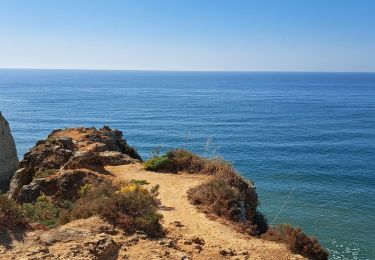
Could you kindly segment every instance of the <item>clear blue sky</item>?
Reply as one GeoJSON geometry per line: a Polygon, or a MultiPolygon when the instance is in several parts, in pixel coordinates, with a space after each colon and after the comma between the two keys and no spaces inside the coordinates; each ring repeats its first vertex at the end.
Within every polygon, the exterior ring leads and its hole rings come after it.
{"type": "Polygon", "coordinates": [[[246,0],[118,0],[0,0],[0,68],[60,68],[168,70],[198,70],[303,71],[375,71],[375,0],[246,0]]]}

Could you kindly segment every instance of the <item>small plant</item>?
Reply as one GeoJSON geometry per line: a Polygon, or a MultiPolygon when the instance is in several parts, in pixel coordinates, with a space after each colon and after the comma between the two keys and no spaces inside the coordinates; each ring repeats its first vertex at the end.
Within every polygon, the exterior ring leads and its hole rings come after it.
{"type": "Polygon", "coordinates": [[[37,178],[45,178],[51,176],[57,172],[57,170],[53,169],[50,169],[46,170],[39,170],[35,173],[34,177],[37,178]]]}
{"type": "Polygon", "coordinates": [[[147,185],[150,183],[145,180],[137,180],[133,179],[129,182],[139,185],[147,185]]]}
{"type": "Polygon", "coordinates": [[[22,209],[23,208],[19,205],[13,200],[9,198],[4,194],[0,194],[0,227],[3,226],[3,227],[12,228],[22,225],[23,226],[27,224],[27,221],[23,213],[22,209]]]}
{"type": "Polygon", "coordinates": [[[160,185],[158,184],[152,187],[151,188],[150,192],[151,196],[155,198],[155,199],[157,198],[159,194],[159,191],[160,185]]]}
{"type": "Polygon", "coordinates": [[[146,189],[135,183],[130,183],[126,185],[121,187],[117,192],[116,190],[116,194],[126,194],[128,193],[138,191],[136,192],[148,193],[147,189],[146,189]]]}
{"type": "Polygon", "coordinates": [[[24,203],[23,205],[23,209],[25,216],[31,221],[29,222],[34,222],[42,224],[49,227],[52,227],[58,224],[58,221],[59,211],[57,207],[49,201],[47,196],[43,195],[41,195],[37,200],[35,204],[28,203],[24,203]]]}
{"type": "Polygon", "coordinates": [[[78,193],[79,197],[83,197],[83,196],[87,195],[87,194],[92,188],[92,184],[87,183],[83,185],[83,187],[82,185],[78,191],[78,193]]]}
{"type": "Polygon", "coordinates": [[[268,240],[281,242],[286,243],[290,249],[292,251],[310,259],[323,260],[328,259],[329,254],[326,249],[323,248],[315,238],[307,236],[300,228],[295,228],[288,224],[282,224],[271,228],[261,237],[268,240]]]}

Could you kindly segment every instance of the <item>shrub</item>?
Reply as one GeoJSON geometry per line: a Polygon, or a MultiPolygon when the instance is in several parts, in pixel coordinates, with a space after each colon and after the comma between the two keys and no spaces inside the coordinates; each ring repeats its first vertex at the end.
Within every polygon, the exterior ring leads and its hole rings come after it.
{"type": "Polygon", "coordinates": [[[138,185],[147,185],[150,183],[145,180],[137,180],[133,179],[129,182],[134,183],[138,185]]]}
{"type": "Polygon", "coordinates": [[[240,218],[241,212],[241,205],[242,201],[241,194],[237,191],[231,188],[228,183],[221,179],[215,179],[210,181],[193,188],[188,191],[188,198],[192,204],[200,206],[204,211],[218,215],[230,219],[236,219],[240,218]]]}
{"type": "Polygon", "coordinates": [[[328,259],[329,254],[319,243],[315,238],[307,236],[300,228],[295,228],[288,224],[283,224],[276,227],[269,228],[269,230],[262,236],[264,239],[286,243],[290,249],[292,251],[310,259],[323,260],[328,259]]]}
{"type": "Polygon", "coordinates": [[[2,226],[7,228],[11,228],[19,226],[24,226],[28,223],[23,213],[22,208],[22,207],[13,200],[9,198],[4,194],[0,194],[0,227],[2,226]]]}
{"type": "Polygon", "coordinates": [[[268,228],[268,222],[266,218],[261,212],[257,211],[252,220],[252,223],[251,223],[254,227],[255,234],[253,235],[259,235],[264,233],[267,232],[268,228]]]}
{"type": "Polygon", "coordinates": [[[79,188],[78,193],[79,197],[83,197],[83,196],[87,195],[87,194],[90,190],[92,188],[92,184],[88,183],[87,183],[83,185],[79,188]]]}
{"type": "Polygon", "coordinates": [[[153,171],[166,172],[170,172],[177,173],[178,171],[182,171],[193,172],[197,173],[201,171],[201,168],[197,169],[193,169],[193,164],[192,162],[195,158],[198,163],[199,157],[188,151],[180,149],[176,150],[173,150],[169,152],[162,156],[156,156],[146,161],[144,165],[146,170],[153,171]]]}
{"type": "Polygon", "coordinates": [[[124,183],[116,185],[106,181],[91,188],[77,200],[73,207],[62,215],[60,219],[62,223],[65,223],[77,219],[90,217],[95,215],[99,215],[114,224],[122,228],[129,233],[139,230],[143,231],[152,237],[156,237],[162,235],[162,226],[160,225],[161,215],[157,213],[158,205],[156,198],[157,192],[157,188],[153,188],[151,192],[135,183],[124,183]]]}
{"type": "Polygon", "coordinates": [[[171,160],[166,156],[162,156],[160,157],[154,157],[146,161],[144,165],[145,169],[151,171],[170,171],[174,172],[175,170],[171,160]]]}
{"type": "Polygon", "coordinates": [[[188,191],[188,197],[191,203],[198,206],[202,211],[209,213],[235,221],[238,229],[243,232],[252,235],[259,235],[267,231],[268,227],[267,221],[263,214],[257,211],[251,221],[247,221],[243,195],[236,189],[230,186],[225,180],[216,178],[193,188],[188,191]]]}
{"type": "Polygon", "coordinates": [[[30,222],[34,222],[42,224],[46,226],[51,227],[55,226],[59,223],[58,222],[59,211],[57,207],[49,201],[47,196],[43,195],[37,199],[37,200],[35,204],[28,203],[24,203],[23,206],[23,210],[25,215],[29,220],[30,222]]]}

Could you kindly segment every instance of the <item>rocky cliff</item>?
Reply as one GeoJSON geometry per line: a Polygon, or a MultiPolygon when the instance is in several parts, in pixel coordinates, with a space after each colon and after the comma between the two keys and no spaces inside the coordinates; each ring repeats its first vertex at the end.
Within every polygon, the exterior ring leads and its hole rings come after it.
{"type": "Polygon", "coordinates": [[[85,183],[99,182],[104,179],[104,175],[109,174],[104,167],[110,165],[120,165],[127,164],[141,160],[141,158],[134,148],[130,147],[122,137],[122,132],[118,130],[113,130],[106,126],[101,129],[91,128],[78,128],[54,130],[47,139],[38,141],[35,146],[30,151],[26,153],[10,183],[9,197],[20,202],[34,202],[42,193],[55,199],[72,199],[77,194],[77,190],[85,183]]]}
{"type": "MultiPolygon", "coordinates": [[[[0,195],[0,259],[95,259],[99,260],[118,259],[304,259],[282,243],[254,238],[237,223],[201,210],[190,202],[187,195],[191,189],[209,183],[220,176],[191,172],[147,172],[140,156],[122,137],[122,132],[105,126],[101,129],[91,128],[71,128],[53,131],[45,140],[40,140],[24,157],[11,181],[8,196],[0,195]],[[155,227],[154,216],[162,227],[163,232],[158,236],[150,236],[155,227]],[[151,210],[154,205],[158,215],[152,214],[151,210]],[[108,185],[117,183],[121,186],[108,185]]],[[[245,198],[247,193],[256,195],[250,184],[243,188],[244,182],[236,178],[229,178],[219,175],[231,185],[222,195],[219,191],[218,197],[228,198],[229,204],[219,206],[228,208],[233,202],[233,193],[245,198]]],[[[257,196],[248,196],[256,203],[257,196]]]]}
{"type": "Polygon", "coordinates": [[[10,130],[9,124],[0,112],[0,190],[4,191],[8,189],[10,179],[14,174],[16,170],[18,164],[18,160],[16,148],[14,140],[10,130]]]}

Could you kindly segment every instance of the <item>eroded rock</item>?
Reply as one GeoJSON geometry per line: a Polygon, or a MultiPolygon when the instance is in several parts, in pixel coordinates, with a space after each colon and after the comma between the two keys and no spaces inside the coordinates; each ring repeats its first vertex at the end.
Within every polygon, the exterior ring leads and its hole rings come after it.
{"type": "Polygon", "coordinates": [[[104,167],[108,165],[121,165],[139,162],[141,158],[134,148],[130,147],[122,137],[122,132],[118,130],[113,130],[106,126],[101,129],[89,128],[72,128],[63,130],[59,129],[52,132],[47,139],[38,141],[30,151],[25,154],[24,158],[19,165],[19,169],[13,177],[10,184],[9,196],[14,199],[21,202],[33,202],[43,193],[47,195],[62,199],[72,199],[76,194],[79,187],[86,183],[98,182],[103,179],[103,174],[109,174],[104,167]]]}
{"type": "Polygon", "coordinates": [[[45,231],[37,230],[29,234],[22,243],[17,244],[17,249],[7,253],[0,254],[0,259],[85,259],[106,260],[117,259],[118,253],[122,245],[122,241],[117,241],[113,234],[116,234],[116,229],[110,224],[97,217],[92,218],[77,220],[57,228],[45,231]]]}
{"type": "Polygon", "coordinates": [[[15,173],[18,163],[18,159],[17,155],[16,146],[12,135],[10,129],[9,124],[0,112],[0,190],[4,191],[8,190],[9,186],[10,180],[15,173]]]}

